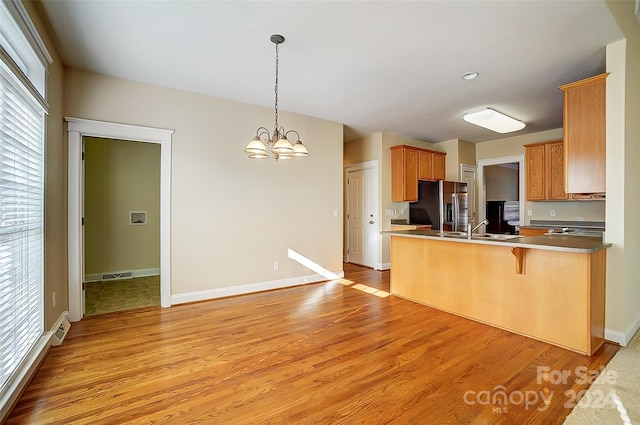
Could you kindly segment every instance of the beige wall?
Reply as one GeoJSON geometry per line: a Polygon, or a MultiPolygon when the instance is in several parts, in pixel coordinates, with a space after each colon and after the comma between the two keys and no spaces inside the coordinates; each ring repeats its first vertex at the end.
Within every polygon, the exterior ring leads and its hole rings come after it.
{"type": "Polygon", "coordinates": [[[50,111],[46,117],[46,128],[45,197],[45,283],[44,287],[45,329],[51,329],[62,313],[68,309],[67,258],[67,146],[63,122],[63,88],[64,68],[56,51],[52,41],[32,2],[22,2],[53,59],[53,63],[49,65],[47,79],[47,99],[50,111]],[[57,304],[53,305],[53,293],[57,304]]]}
{"type": "Polygon", "coordinates": [[[172,147],[171,215],[172,295],[214,290],[231,286],[280,280],[315,275],[312,271],[288,258],[287,250],[292,249],[331,271],[342,272],[342,185],[343,129],[341,124],[280,111],[280,123],[299,132],[312,156],[289,161],[249,160],[243,151],[259,126],[272,126],[274,110],[106,76],[68,68],[65,74],[65,112],[67,116],[175,130],[172,147]],[[279,261],[279,270],[273,270],[274,261],[279,261]],[[332,212],[338,210],[337,218],[332,212]]]}
{"type": "Polygon", "coordinates": [[[484,168],[485,185],[486,197],[486,201],[500,201],[502,200],[517,201],[519,198],[518,190],[519,186],[519,169],[510,168],[500,165],[492,165],[484,168]]]}
{"type": "Polygon", "coordinates": [[[125,271],[144,271],[148,273],[160,268],[160,145],[156,144],[87,137],[85,141],[85,224],[84,230],[85,252],[85,276],[95,274],[125,271]],[[147,211],[147,225],[129,225],[129,211],[147,211]]]}
{"type": "Polygon", "coordinates": [[[382,133],[376,133],[344,144],[343,162],[345,167],[348,166],[373,160],[381,160],[382,148],[382,133]]]}
{"type": "Polygon", "coordinates": [[[476,146],[475,144],[458,139],[454,139],[433,144],[432,149],[447,153],[445,160],[446,160],[445,179],[451,181],[461,181],[460,168],[460,164],[472,165],[476,165],[476,146]]]}
{"type": "Polygon", "coordinates": [[[626,37],[626,41],[618,42],[607,46],[607,71],[611,73],[607,79],[607,203],[606,211],[607,219],[607,240],[615,245],[608,251],[607,276],[607,315],[606,326],[629,339],[640,326],[640,246],[640,223],[638,223],[638,212],[640,208],[640,198],[637,193],[637,189],[640,184],[640,171],[637,166],[640,155],[640,147],[638,143],[640,139],[640,94],[640,28],[634,14],[634,1],[622,2],[607,0],[607,5],[626,37]]]}

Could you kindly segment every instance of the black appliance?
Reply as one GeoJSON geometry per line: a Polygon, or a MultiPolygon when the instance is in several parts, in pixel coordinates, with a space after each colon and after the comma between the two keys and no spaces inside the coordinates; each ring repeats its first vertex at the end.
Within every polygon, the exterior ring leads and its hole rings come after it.
{"type": "Polygon", "coordinates": [[[467,184],[462,182],[442,181],[418,181],[418,201],[409,204],[409,223],[431,225],[433,230],[443,230],[466,231],[469,218],[468,213],[467,188],[467,184]]]}
{"type": "Polygon", "coordinates": [[[517,221],[519,218],[519,207],[517,201],[486,201],[486,217],[489,221],[489,223],[486,227],[486,233],[507,234],[517,234],[519,229],[519,222],[517,221]]]}

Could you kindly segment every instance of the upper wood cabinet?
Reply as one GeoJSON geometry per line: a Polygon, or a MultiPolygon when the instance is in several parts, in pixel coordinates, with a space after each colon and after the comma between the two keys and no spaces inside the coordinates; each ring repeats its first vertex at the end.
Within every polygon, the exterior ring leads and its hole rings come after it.
{"type": "Polygon", "coordinates": [[[555,200],[565,200],[569,198],[564,188],[565,181],[564,176],[564,151],[563,140],[525,145],[526,153],[526,184],[527,200],[532,201],[555,200]]]}
{"type": "Polygon", "coordinates": [[[445,153],[421,149],[419,152],[419,157],[418,180],[445,180],[445,153]]]}
{"type": "Polygon", "coordinates": [[[400,145],[402,146],[397,146],[391,147],[391,163],[392,185],[392,201],[396,202],[403,201],[414,202],[418,200],[418,159],[419,153],[417,149],[412,148],[400,145]]]}
{"type": "Polygon", "coordinates": [[[397,202],[403,201],[414,202],[418,200],[418,180],[444,180],[445,176],[445,153],[433,151],[405,145],[391,146],[392,201],[397,202]]]}
{"type": "Polygon", "coordinates": [[[564,148],[566,189],[567,193],[604,193],[606,189],[605,165],[606,157],[606,78],[609,73],[605,73],[559,87],[564,93],[564,148]]]}

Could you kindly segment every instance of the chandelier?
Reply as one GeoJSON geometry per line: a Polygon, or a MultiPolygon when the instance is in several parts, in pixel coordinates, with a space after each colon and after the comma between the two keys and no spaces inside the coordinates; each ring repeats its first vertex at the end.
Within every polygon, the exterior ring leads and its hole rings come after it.
{"type": "Polygon", "coordinates": [[[285,131],[284,127],[278,125],[278,74],[279,50],[278,46],[285,41],[284,36],[275,34],[269,38],[276,45],[275,94],[275,121],[274,130],[272,135],[266,127],[258,127],[255,138],[245,147],[245,152],[249,154],[249,158],[256,159],[270,158],[269,150],[276,161],[280,159],[291,159],[295,157],[305,157],[309,156],[308,150],[303,144],[297,131],[293,130],[285,131]],[[296,140],[293,146],[288,137],[289,134],[295,134],[296,140]]]}

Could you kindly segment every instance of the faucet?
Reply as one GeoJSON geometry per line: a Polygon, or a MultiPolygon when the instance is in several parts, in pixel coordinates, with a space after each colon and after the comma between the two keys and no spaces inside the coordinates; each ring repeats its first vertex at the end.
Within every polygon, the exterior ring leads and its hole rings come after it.
{"type": "Polygon", "coordinates": [[[474,231],[476,231],[480,226],[489,224],[489,221],[486,219],[484,219],[474,227],[472,228],[470,223],[468,223],[467,228],[467,238],[470,239],[474,231]]]}

